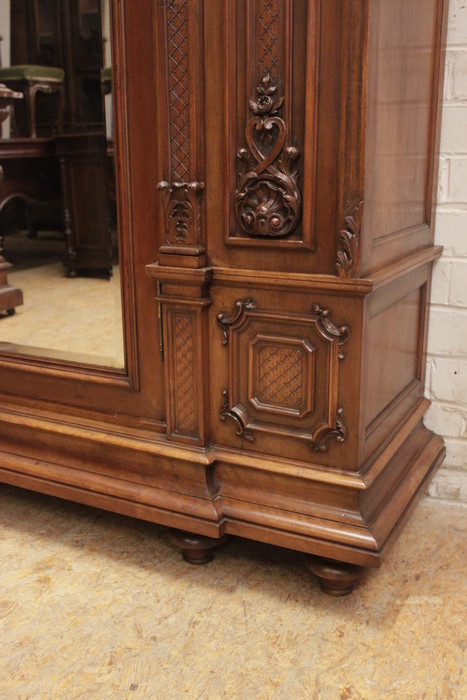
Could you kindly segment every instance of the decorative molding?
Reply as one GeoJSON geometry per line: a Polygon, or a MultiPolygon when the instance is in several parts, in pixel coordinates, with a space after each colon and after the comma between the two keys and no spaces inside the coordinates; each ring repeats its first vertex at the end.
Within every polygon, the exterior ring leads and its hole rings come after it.
{"type": "Polygon", "coordinates": [[[250,99],[249,105],[253,115],[246,124],[245,136],[248,147],[240,149],[237,156],[245,165],[246,172],[241,175],[236,196],[236,210],[239,223],[244,232],[250,236],[269,238],[286,237],[292,233],[300,222],[302,210],[302,201],[297,182],[298,174],[296,163],[300,155],[299,150],[291,146],[287,146],[288,132],[286,123],[278,114],[286,98],[277,96],[277,87],[273,82],[270,75],[266,74],[257,87],[257,99],[250,99]]]}
{"type": "Polygon", "coordinates": [[[337,276],[344,278],[350,278],[354,276],[358,266],[360,238],[364,206],[364,202],[360,201],[353,211],[353,215],[350,215],[345,218],[346,227],[339,232],[336,268],[337,276]]]}
{"type": "Polygon", "coordinates": [[[342,418],[343,409],[339,407],[339,362],[345,358],[342,348],[349,336],[350,331],[347,325],[338,326],[332,321],[330,310],[315,302],[307,313],[258,310],[252,297],[236,302],[236,313],[229,318],[225,312],[218,313],[217,320],[224,333],[224,345],[229,344],[229,368],[230,386],[223,391],[223,402],[220,413],[221,420],[231,419],[237,425],[237,434],[252,442],[256,432],[274,436],[281,435],[304,442],[311,449],[322,452],[327,451],[329,441],[333,438],[340,443],[345,440],[346,432],[342,418]],[[327,389],[323,394],[315,390],[315,377],[325,378],[327,389]],[[246,374],[248,378],[246,384],[238,379],[246,374]],[[274,335],[270,335],[271,323],[274,328],[274,335]]]}
{"type": "Polygon", "coordinates": [[[167,243],[174,246],[181,245],[197,245],[201,237],[201,195],[204,189],[204,182],[177,182],[171,183],[164,181],[157,184],[157,189],[162,192],[164,199],[164,208],[167,243]]]}
{"type": "Polygon", "coordinates": [[[225,312],[221,312],[216,316],[217,323],[221,326],[224,337],[223,344],[227,345],[229,341],[229,326],[232,326],[238,322],[244,315],[246,311],[252,310],[256,309],[256,302],[251,296],[243,300],[238,300],[235,305],[237,312],[235,315],[229,318],[225,312]]]}

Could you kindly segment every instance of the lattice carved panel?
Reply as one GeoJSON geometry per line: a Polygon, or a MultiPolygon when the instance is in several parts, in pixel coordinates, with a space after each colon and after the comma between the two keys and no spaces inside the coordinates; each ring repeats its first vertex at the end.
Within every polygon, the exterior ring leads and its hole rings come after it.
{"type": "Polygon", "coordinates": [[[188,98],[190,85],[189,79],[188,24],[188,0],[168,0],[167,5],[168,74],[169,78],[169,119],[171,154],[172,161],[171,165],[172,179],[179,182],[185,181],[189,178],[190,170],[190,123],[189,102],[188,98]]]}
{"type": "Polygon", "coordinates": [[[313,407],[314,375],[314,348],[310,342],[299,338],[295,339],[291,338],[272,336],[258,335],[250,342],[249,353],[249,399],[254,408],[260,411],[272,412],[285,415],[303,416],[311,411],[313,407]]]}
{"type": "Polygon", "coordinates": [[[176,369],[175,394],[176,419],[175,428],[177,432],[190,434],[196,431],[194,421],[195,413],[193,362],[193,318],[189,317],[176,315],[174,319],[174,335],[175,365],[176,369]]]}

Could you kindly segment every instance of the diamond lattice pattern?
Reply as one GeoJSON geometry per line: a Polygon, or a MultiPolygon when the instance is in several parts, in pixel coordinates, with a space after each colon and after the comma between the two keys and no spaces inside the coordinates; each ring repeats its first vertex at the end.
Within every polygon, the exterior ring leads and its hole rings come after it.
{"type": "Polygon", "coordinates": [[[192,434],[196,432],[195,427],[195,410],[194,391],[193,368],[193,322],[192,318],[183,316],[177,316],[174,325],[174,339],[175,351],[174,355],[175,363],[175,394],[176,416],[176,430],[181,433],[185,433],[192,434]]]}
{"type": "Polygon", "coordinates": [[[168,35],[168,52],[170,119],[170,130],[172,165],[172,180],[177,181],[184,181],[188,180],[190,165],[189,145],[190,141],[189,94],[188,20],[187,0],[169,0],[167,7],[168,35]]]}
{"type": "Polygon", "coordinates": [[[275,83],[278,79],[278,38],[279,0],[261,0],[259,12],[259,58],[258,60],[261,76],[269,74],[275,83]]]}
{"type": "Polygon", "coordinates": [[[289,408],[298,408],[302,401],[303,363],[302,353],[297,349],[266,346],[259,351],[259,391],[258,398],[262,403],[281,406],[289,408]]]}

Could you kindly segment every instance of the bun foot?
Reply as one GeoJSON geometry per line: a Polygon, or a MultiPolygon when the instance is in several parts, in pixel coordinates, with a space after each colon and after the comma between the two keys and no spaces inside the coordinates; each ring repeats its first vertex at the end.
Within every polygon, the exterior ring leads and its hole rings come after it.
{"type": "Polygon", "coordinates": [[[169,529],[169,537],[173,545],[181,550],[183,558],[187,563],[198,565],[207,563],[212,560],[216,549],[227,539],[227,535],[217,539],[207,537],[187,532],[171,529],[169,529]]]}
{"type": "Polygon", "coordinates": [[[347,595],[352,592],[357,581],[366,575],[366,568],[359,566],[313,556],[308,556],[306,560],[306,565],[310,572],[317,577],[321,588],[326,594],[338,597],[347,595]]]}

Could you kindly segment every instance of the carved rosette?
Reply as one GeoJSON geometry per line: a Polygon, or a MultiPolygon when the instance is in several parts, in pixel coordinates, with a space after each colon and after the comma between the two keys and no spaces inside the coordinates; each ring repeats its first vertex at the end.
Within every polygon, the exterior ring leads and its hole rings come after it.
{"type": "Polygon", "coordinates": [[[355,208],[353,214],[346,217],[345,220],[346,227],[339,232],[336,268],[337,276],[344,278],[352,278],[356,273],[358,265],[358,251],[359,247],[364,205],[362,200],[355,208]]]}
{"type": "Polygon", "coordinates": [[[201,238],[201,207],[200,196],[205,187],[203,182],[182,182],[170,183],[162,180],[156,188],[164,194],[164,206],[167,243],[171,245],[196,245],[201,238]]]}
{"type": "Polygon", "coordinates": [[[287,145],[288,136],[286,123],[278,114],[284,102],[284,97],[277,97],[277,88],[273,83],[270,75],[266,74],[258,86],[256,99],[250,99],[250,106],[253,116],[248,120],[245,131],[245,136],[248,148],[242,148],[238,153],[238,158],[245,164],[245,172],[241,175],[236,196],[236,211],[240,226],[248,235],[269,238],[285,237],[293,233],[301,220],[302,202],[298,184],[298,171],[296,163],[300,155],[298,149],[287,145]]]}

